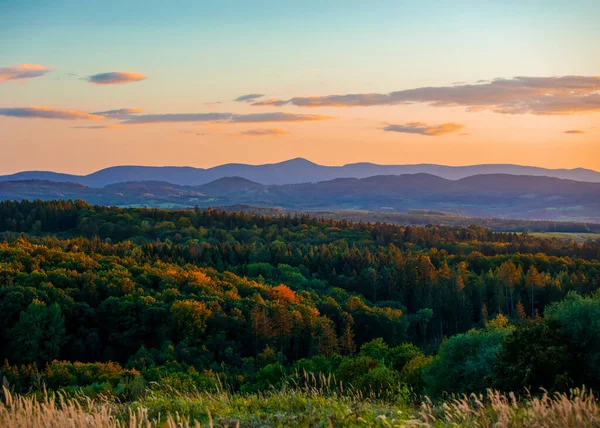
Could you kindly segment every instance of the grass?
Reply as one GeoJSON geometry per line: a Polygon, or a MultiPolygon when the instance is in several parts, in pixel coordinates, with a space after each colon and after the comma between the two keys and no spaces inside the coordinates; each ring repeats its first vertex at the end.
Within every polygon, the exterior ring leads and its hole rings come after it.
{"type": "Polygon", "coordinates": [[[245,395],[222,392],[211,394],[207,393],[179,394],[175,391],[151,392],[139,400],[131,403],[122,403],[110,398],[91,399],[83,396],[69,398],[59,393],[24,396],[11,394],[5,387],[4,398],[0,403],[0,426],[7,428],[26,427],[132,427],[199,427],[203,426],[234,427],[290,426],[307,427],[366,426],[389,427],[411,426],[422,427],[600,427],[600,407],[592,392],[585,390],[572,390],[570,394],[542,395],[538,397],[527,397],[519,402],[513,394],[506,395],[490,390],[487,394],[458,397],[436,404],[427,399],[417,406],[375,400],[354,395],[341,395],[312,388],[300,388],[245,395]]]}

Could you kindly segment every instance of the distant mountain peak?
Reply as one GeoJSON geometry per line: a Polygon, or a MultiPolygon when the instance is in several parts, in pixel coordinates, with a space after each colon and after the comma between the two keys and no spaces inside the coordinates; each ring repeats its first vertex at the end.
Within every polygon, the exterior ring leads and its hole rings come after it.
{"type": "Polygon", "coordinates": [[[600,172],[582,168],[566,169],[555,169],[507,164],[487,164],[463,166],[450,166],[430,164],[380,165],[367,162],[362,162],[338,166],[328,166],[320,165],[302,157],[297,157],[282,162],[257,165],[230,163],[209,168],[141,166],[115,166],[82,176],[40,171],[28,171],[0,177],[0,181],[31,179],[42,179],[60,182],[76,182],[95,188],[101,188],[110,184],[132,181],[150,181],[167,182],[182,186],[199,186],[226,177],[240,177],[255,183],[266,185],[296,184],[332,180],[339,178],[355,178],[360,179],[380,175],[429,174],[449,180],[458,180],[477,175],[498,174],[537,176],[545,176],[584,182],[593,182],[600,183],[600,172]]]}
{"type": "Polygon", "coordinates": [[[302,165],[321,166],[307,159],[300,157],[296,158],[291,159],[277,163],[275,164],[280,165],[287,165],[291,164],[298,165],[302,165]]]}

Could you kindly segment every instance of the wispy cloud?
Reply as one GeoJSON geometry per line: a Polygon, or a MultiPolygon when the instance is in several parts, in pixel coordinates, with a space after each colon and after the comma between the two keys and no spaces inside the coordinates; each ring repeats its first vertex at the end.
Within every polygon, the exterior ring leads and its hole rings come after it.
{"type": "Polygon", "coordinates": [[[76,126],[71,128],[76,129],[94,129],[94,130],[98,129],[113,130],[126,128],[122,125],[100,125],[98,126],[76,126]]]}
{"type": "Polygon", "coordinates": [[[562,133],[569,134],[583,134],[586,132],[582,130],[567,130],[562,133]]]}
{"type": "Polygon", "coordinates": [[[201,136],[208,135],[207,133],[203,133],[189,130],[179,130],[178,132],[182,133],[195,135],[197,136],[201,136]]]}
{"type": "Polygon", "coordinates": [[[121,123],[127,125],[157,123],[197,122],[207,122],[226,121],[231,119],[232,115],[231,113],[176,113],[172,114],[150,114],[133,116],[121,123]]]}
{"type": "Polygon", "coordinates": [[[253,101],[264,96],[264,94],[259,94],[253,93],[255,94],[251,94],[243,95],[238,97],[233,101],[242,102],[248,102],[253,101]]]}
{"type": "Polygon", "coordinates": [[[271,106],[276,107],[283,106],[290,103],[289,99],[288,101],[276,98],[272,98],[270,99],[254,102],[250,105],[257,106],[271,106]]]}
{"type": "Polygon", "coordinates": [[[4,82],[12,80],[20,80],[33,78],[42,76],[52,71],[52,68],[37,64],[18,64],[20,65],[9,66],[0,68],[0,82],[4,82]]]}
{"type": "Polygon", "coordinates": [[[278,106],[289,104],[301,107],[349,107],[425,103],[438,107],[464,106],[469,111],[489,110],[497,113],[510,114],[565,115],[596,112],[600,112],[600,76],[563,76],[561,77],[516,77],[509,79],[497,79],[474,84],[461,84],[452,86],[415,88],[388,93],[372,93],[303,97],[295,97],[287,100],[275,99],[253,102],[254,106],[278,106]]]}
{"type": "Polygon", "coordinates": [[[452,123],[446,123],[439,125],[430,126],[422,122],[411,122],[401,125],[395,124],[391,124],[383,128],[386,131],[404,133],[417,134],[427,136],[441,136],[457,132],[463,129],[465,125],[452,123]]]}
{"type": "Polygon", "coordinates": [[[31,106],[33,107],[17,108],[0,108],[0,115],[4,116],[20,118],[39,118],[48,119],[71,120],[81,119],[84,120],[92,120],[107,119],[102,115],[96,114],[75,110],[56,109],[54,108],[42,106],[31,106]]]}
{"type": "Polygon", "coordinates": [[[234,114],[229,122],[236,123],[252,123],[275,122],[299,122],[320,121],[334,119],[334,117],[330,116],[315,114],[297,114],[281,112],[275,112],[271,113],[245,114],[234,114]]]}
{"type": "Polygon", "coordinates": [[[248,136],[282,136],[290,133],[282,129],[276,128],[258,128],[260,129],[255,129],[243,131],[233,135],[248,136]]]}
{"type": "Polygon", "coordinates": [[[218,107],[218,106],[223,103],[220,101],[216,101],[212,102],[205,102],[204,104],[207,108],[212,109],[218,107]]]}
{"type": "Polygon", "coordinates": [[[156,123],[194,122],[199,123],[203,122],[216,123],[256,123],[279,122],[296,122],[319,121],[331,119],[334,117],[314,114],[298,114],[278,112],[268,113],[246,114],[220,113],[191,113],[169,114],[154,114],[131,116],[120,124],[130,125],[156,123]]]}
{"type": "Polygon", "coordinates": [[[23,118],[37,118],[70,120],[75,119],[98,120],[98,119],[119,120],[116,124],[103,126],[83,127],[77,128],[96,129],[113,129],[127,125],[136,125],[156,123],[193,123],[216,124],[232,124],[296,122],[307,122],[329,120],[335,117],[315,114],[299,114],[279,112],[245,114],[223,113],[211,112],[203,113],[147,114],[138,114],[144,110],[137,108],[125,108],[89,113],[84,111],[59,109],[48,107],[33,106],[21,108],[0,108],[0,116],[5,116],[23,118]]]}
{"type": "Polygon", "coordinates": [[[134,114],[142,113],[144,110],[140,108],[123,108],[121,109],[117,109],[92,113],[91,114],[104,116],[110,118],[116,118],[123,119],[128,117],[134,114]]]}
{"type": "Polygon", "coordinates": [[[147,76],[141,73],[131,72],[107,72],[93,75],[88,77],[88,82],[99,85],[118,84],[124,84],[143,80],[147,78],[147,76]]]}

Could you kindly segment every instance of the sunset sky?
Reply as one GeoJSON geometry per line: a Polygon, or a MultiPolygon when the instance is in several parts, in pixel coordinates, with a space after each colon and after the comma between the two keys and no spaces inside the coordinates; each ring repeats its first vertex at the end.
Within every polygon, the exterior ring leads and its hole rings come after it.
{"type": "Polygon", "coordinates": [[[230,162],[267,163],[302,157],[327,166],[366,161],[384,164],[436,163],[456,166],[483,163],[509,163],[556,168],[600,168],[600,4],[599,0],[441,1],[277,1],[51,0],[0,0],[0,175],[25,170],[48,170],[83,174],[114,165],[183,165],[207,167],[230,162]]]}

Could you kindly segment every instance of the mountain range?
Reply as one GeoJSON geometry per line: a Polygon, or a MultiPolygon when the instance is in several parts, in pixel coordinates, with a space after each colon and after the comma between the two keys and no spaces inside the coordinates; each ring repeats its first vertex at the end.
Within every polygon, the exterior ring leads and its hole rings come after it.
{"type": "Polygon", "coordinates": [[[427,210],[476,217],[491,217],[536,220],[600,222],[600,183],[584,182],[544,176],[500,174],[481,174],[453,180],[425,173],[395,175],[380,175],[363,178],[339,178],[323,181],[296,184],[266,185],[241,177],[224,177],[204,184],[192,186],[159,181],[129,181],[109,184],[100,188],[77,183],[42,180],[17,180],[0,182],[0,199],[82,199],[91,203],[105,205],[175,208],[244,205],[281,208],[291,210],[355,210],[386,213],[403,213],[413,210],[427,210]]]}
{"type": "Polygon", "coordinates": [[[451,180],[459,180],[470,176],[486,174],[503,174],[551,177],[579,181],[600,183],[600,172],[582,168],[570,169],[548,169],[536,167],[507,164],[489,164],[466,166],[449,166],[430,164],[402,165],[380,165],[369,163],[357,163],[340,166],[321,166],[300,157],[279,163],[258,165],[238,164],[226,164],[206,169],[189,167],[115,166],[86,175],[75,175],[45,171],[27,171],[9,175],[0,176],[0,181],[31,180],[47,180],[57,182],[70,182],[82,184],[89,187],[98,188],[117,183],[136,181],[161,181],[183,186],[196,186],[209,183],[222,178],[231,177],[241,177],[251,181],[265,185],[280,185],[327,181],[340,178],[367,178],[372,176],[414,174],[424,173],[451,180]]]}

